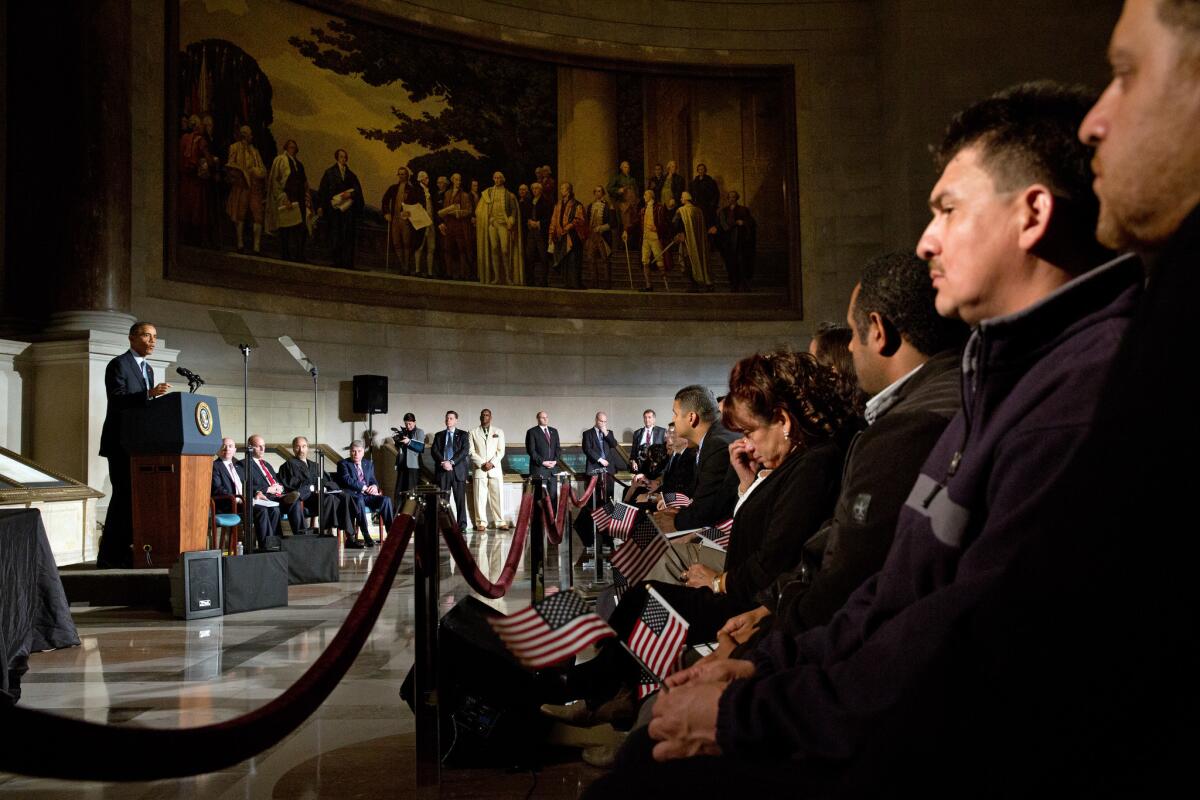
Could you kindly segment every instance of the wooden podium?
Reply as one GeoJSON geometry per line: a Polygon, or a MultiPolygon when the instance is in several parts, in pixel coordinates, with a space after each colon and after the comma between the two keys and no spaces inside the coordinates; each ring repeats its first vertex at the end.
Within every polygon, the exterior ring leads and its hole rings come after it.
{"type": "Polygon", "coordinates": [[[133,567],[138,568],[169,568],[179,559],[179,553],[208,549],[208,520],[212,465],[221,440],[217,400],[210,396],[172,392],[155,399],[148,406],[124,411],[121,442],[130,454],[133,513],[133,567]]]}

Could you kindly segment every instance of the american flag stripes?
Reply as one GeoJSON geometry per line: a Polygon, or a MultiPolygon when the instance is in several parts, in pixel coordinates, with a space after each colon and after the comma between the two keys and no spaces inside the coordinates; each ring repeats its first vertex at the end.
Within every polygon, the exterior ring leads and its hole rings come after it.
{"type": "MultiPolygon", "coordinates": [[[[676,612],[653,587],[648,587],[648,597],[644,608],[630,635],[629,648],[660,681],[673,672],[677,666],[679,655],[687,637],[688,622],[676,612]]],[[[657,689],[657,683],[650,685],[644,681],[639,679],[639,699],[657,689]]]]}
{"type": "Polygon", "coordinates": [[[732,518],[714,527],[705,528],[699,531],[699,535],[710,541],[723,549],[727,549],[730,541],[730,534],[732,527],[732,518]]]}
{"type": "Polygon", "coordinates": [[[592,510],[591,514],[595,524],[597,532],[605,532],[609,530],[613,517],[614,506],[612,500],[592,510]]]}
{"type": "Polygon", "coordinates": [[[595,613],[589,611],[582,597],[576,591],[565,591],[549,596],[521,611],[490,623],[510,651],[528,668],[540,669],[566,659],[602,639],[616,636],[616,632],[595,613]]]}
{"type": "Polygon", "coordinates": [[[615,538],[626,539],[633,527],[639,512],[638,508],[619,502],[615,502],[611,516],[611,520],[608,531],[609,535],[615,538]]]}
{"type": "Polygon", "coordinates": [[[683,493],[671,492],[667,492],[663,494],[664,504],[669,508],[683,508],[691,505],[692,499],[683,493]]]}
{"type": "Polygon", "coordinates": [[[612,566],[622,574],[631,585],[639,582],[646,576],[657,561],[667,550],[668,544],[665,538],[649,519],[645,519],[635,527],[633,531],[620,547],[614,552],[610,559],[612,566]]]}
{"type": "Polygon", "coordinates": [[[620,571],[614,566],[611,567],[613,581],[614,595],[618,602],[630,587],[628,582],[620,571]]]}

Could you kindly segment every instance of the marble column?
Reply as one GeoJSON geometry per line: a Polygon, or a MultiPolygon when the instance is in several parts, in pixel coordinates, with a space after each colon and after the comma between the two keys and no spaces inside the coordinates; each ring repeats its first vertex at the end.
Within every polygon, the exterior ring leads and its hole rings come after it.
{"type": "Polygon", "coordinates": [[[612,72],[564,67],[558,67],[558,180],[572,183],[577,198],[590,203],[593,186],[604,185],[616,171],[620,159],[617,149],[616,81],[612,72]]]}
{"type": "Polygon", "coordinates": [[[15,369],[13,360],[29,346],[27,342],[0,339],[0,446],[16,452],[22,452],[22,417],[23,383],[20,375],[15,369]]]}

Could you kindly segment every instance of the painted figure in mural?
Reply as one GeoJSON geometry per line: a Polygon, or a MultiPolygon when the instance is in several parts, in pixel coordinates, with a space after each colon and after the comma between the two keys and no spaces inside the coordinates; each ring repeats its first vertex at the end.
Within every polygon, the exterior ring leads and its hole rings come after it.
{"type": "Polygon", "coordinates": [[[305,262],[305,248],[307,237],[307,221],[310,210],[309,187],[304,166],[298,157],[299,149],[295,140],[290,139],[285,142],[283,150],[274,160],[268,178],[268,200],[266,208],[266,229],[269,234],[278,234],[281,256],[284,260],[305,262]]]}
{"type": "Polygon", "coordinates": [[[193,115],[188,118],[188,126],[180,140],[179,167],[180,173],[178,203],[181,241],[191,244],[211,244],[208,240],[210,205],[208,195],[219,170],[220,160],[211,153],[211,141],[206,134],[200,116],[193,115]]]}
{"type": "Polygon", "coordinates": [[[520,202],[521,216],[524,225],[525,273],[527,285],[548,286],[549,268],[548,240],[547,235],[550,227],[554,203],[544,192],[541,182],[534,181],[529,188],[529,195],[525,200],[520,202]]]}
{"type": "Polygon", "coordinates": [[[415,253],[423,238],[423,233],[414,227],[412,218],[413,210],[404,207],[423,206],[423,196],[418,186],[411,179],[411,173],[407,167],[402,166],[397,169],[397,182],[389,187],[384,193],[380,208],[388,225],[388,242],[397,259],[399,273],[403,275],[413,274],[416,262],[415,253]]]}
{"type": "Polygon", "coordinates": [[[258,254],[261,250],[261,239],[264,220],[264,204],[266,169],[258,149],[252,144],[253,134],[250,126],[242,125],[239,130],[240,139],[230,146],[226,167],[226,176],[231,185],[226,205],[227,212],[235,226],[237,252],[244,252],[244,222],[248,213],[253,223],[253,251],[258,254]]]}
{"type": "Polygon", "coordinates": [[[332,256],[335,267],[354,268],[357,224],[365,204],[359,179],[348,166],[348,151],[340,148],[335,151],[335,163],[324,172],[319,190],[320,203],[317,214],[327,220],[332,246],[332,256]]]}
{"type": "Polygon", "coordinates": [[[654,192],[656,199],[660,197],[660,193],[663,186],[665,177],[662,163],[655,163],[652,169],[651,175],[647,182],[647,189],[654,192]]]}
{"type": "Polygon", "coordinates": [[[548,165],[544,165],[535,171],[542,186],[544,195],[549,198],[554,198],[558,196],[556,192],[556,182],[552,175],[552,168],[548,165]]]}
{"type": "MultiPolygon", "coordinates": [[[[422,230],[423,238],[416,252],[415,274],[420,275],[424,272],[428,277],[434,277],[435,271],[435,256],[437,249],[435,229],[431,223],[422,230]]],[[[430,221],[434,219],[439,206],[440,195],[434,193],[429,184],[429,176],[427,172],[421,170],[417,176],[417,186],[419,194],[419,200],[424,208],[430,221]]]]}
{"type": "Polygon", "coordinates": [[[621,161],[618,171],[610,180],[607,186],[607,192],[610,198],[610,202],[614,207],[618,207],[624,199],[626,194],[626,189],[632,189],[635,199],[639,192],[639,185],[637,179],[632,176],[630,161],[621,161]]]}
{"type": "MultiPolygon", "coordinates": [[[[638,214],[640,207],[640,193],[631,186],[625,186],[620,199],[616,206],[617,213],[621,231],[635,232],[638,226],[638,214]]],[[[622,236],[628,247],[637,252],[641,244],[636,238],[632,239],[622,236]]]]}
{"type": "Polygon", "coordinates": [[[582,278],[582,244],[587,238],[587,224],[582,203],[575,199],[572,184],[563,180],[560,191],[560,198],[552,213],[551,227],[549,233],[555,265],[563,270],[566,289],[583,289],[582,278]]]}
{"type": "Polygon", "coordinates": [[[705,227],[710,236],[716,234],[717,216],[717,211],[721,198],[719,189],[715,180],[707,174],[707,166],[703,163],[698,163],[696,169],[696,174],[692,179],[689,191],[696,206],[700,208],[704,215],[705,227]]]}
{"type": "Polygon", "coordinates": [[[662,178],[661,184],[659,188],[659,199],[668,211],[675,209],[681,201],[681,196],[685,189],[685,182],[683,176],[678,174],[676,161],[672,160],[667,162],[666,171],[662,178]]]}
{"type": "Polygon", "coordinates": [[[481,196],[479,180],[473,178],[470,182],[470,193],[472,200],[472,211],[473,213],[478,204],[481,196]]]}
{"type": "Polygon", "coordinates": [[[432,277],[447,277],[449,268],[446,262],[446,249],[445,236],[442,229],[440,213],[442,209],[446,192],[451,184],[447,176],[437,176],[433,199],[434,212],[432,216],[435,223],[432,228],[435,237],[434,270],[432,277]]]}
{"type": "Polygon", "coordinates": [[[474,202],[470,193],[462,188],[462,174],[454,173],[451,177],[451,186],[444,194],[439,215],[440,220],[439,229],[442,233],[445,246],[446,277],[456,280],[465,280],[474,272],[475,252],[475,244],[472,238],[472,221],[474,214],[474,202]]]}
{"type": "Polygon", "coordinates": [[[585,214],[588,224],[589,234],[585,244],[585,259],[591,267],[593,277],[592,282],[595,288],[612,288],[611,265],[612,241],[612,232],[617,224],[616,212],[607,199],[607,193],[604,187],[596,186],[593,190],[593,200],[589,205],[585,214]],[[604,276],[603,285],[601,279],[602,271],[604,276]]]}
{"type": "Polygon", "coordinates": [[[702,211],[694,203],[690,193],[685,191],[681,195],[682,205],[676,210],[672,226],[675,233],[675,240],[683,250],[690,265],[689,280],[689,292],[712,291],[712,284],[708,264],[707,231],[702,211]]]}
{"type": "Polygon", "coordinates": [[[478,273],[480,282],[487,284],[498,284],[505,280],[510,285],[520,285],[524,283],[523,251],[520,220],[520,213],[516,196],[506,188],[504,175],[497,170],[493,175],[493,186],[483,191],[476,210],[476,217],[478,273]]]}
{"type": "Polygon", "coordinates": [[[749,209],[740,203],[740,194],[732,190],[728,194],[728,204],[720,209],[717,220],[717,241],[733,292],[737,292],[749,290],[754,271],[756,251],[756,223],[749,209]]]}
{"type": "Polygon", "coordinates": [[[653,189],[648,188],[643,194],[643,203],[630,226],[622,232],[622,239],[627,243],[632,239],[640,235],[641,243],[641,259],[644,282],[644,287],[639,291],[648,292],[653,291],[650,275],[652,266],[665,273],[670,267],[670,254],[664,252],[670,241],[670,222],[665,209],[657,200],[657,195],[653,189]]]}

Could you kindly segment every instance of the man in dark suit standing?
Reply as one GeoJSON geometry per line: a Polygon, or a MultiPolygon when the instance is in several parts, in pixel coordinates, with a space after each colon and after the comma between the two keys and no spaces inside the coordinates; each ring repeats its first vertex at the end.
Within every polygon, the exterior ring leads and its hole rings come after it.
{"type": "Polygon", "coordinates": [[[697,448],[696,459],[697,478],[693,491],[689,493],[693,503],[687,507],[676,511],[666,508],[660,503],[660,510],[655,516],[655,520],[663,530],[685,530],[714,525],[730,517],[737,499],[738,474],[730,467],[728,446],[737,438],[721,425],[716,401],[711,392],[703,386],[691,385],[679,390],[674,398],[673,413],[676,435],[697,448]]]}
{"type": "Polygon", "coordinates": [[[431,454],[435,462],[438,486],[443,489],[451,491],[454,499],[458,523],[461,530],[465,531],[468,525],[465,498],[465,482],[467,478],[470,460],[470,447],[468,434],[456,428],[458,417],[456,411],[450,410],[445,413],[446,428],[434,435],[431,454]]]}
{"type": "Polygon", "coordinates": [[[548,414],[544,411],[539,411],[536,417],[538,424],[527,431],[525,439],[525,447],[530,459],[530,475],[532,479],[545,478],[545,484],[556,507],[558,491],[556,472],[558,464],[562,459],[562,452],[559,434],[556,429],[548,426],[548,414]]]}
{"type": "Polygon", "coordinates": [[[139,320],[129,329],[130,350],[112,359],[106,367],[105,378],[107,408],[101,439],[100,455],[108,460],[111,485],[110,500],[97,556],[97,566],[101,568],[126,568],[132,566],[132,508],[129,454],[121,444],[121,420],[123,410],[146,407],[153,399],[170,391],[170,383],[154,383],[154,371],[146,359],[153,353],[157,342],[156,326],[139,320]]]}
{"type": "Polygon", "coordinates": [[[318,215],[324,217],[329,226],[332,243],[332,259],[335,266],[354,269],[357,223],[363,211],[364,203],[361,184],[357,176],[348,168],[348,152],[340,147],[335,153],[335,163],[326,170],[320,182],[318,215]]]}
{"type": "Polygon", "coordinates": [[[396,467],[397,477],[394,504],[397,509],[402,506],[401,495],[406,492],[417,487],[420,482],[420,455],[425,446],[425,432],[416,426],[416,417],[411,411],[404,415],[403,427],[397,431],[393,437],[397,450],[396,467]]]}
{"type": "Polygon", "coordinates": [[[349,458],[339,463],[338,480],[344,495],[351,503],[351,513],[363,535],[361,544],[352,530],[348,532],[352,538],[345,545],[352,548],[374,547],[366,514],[367,509],[378,511],[385,527],[390,528],[394,514],[392,500],[382,494],[374,473],[373,462],[363,460],[365,449],[362,440],[355,440],[350,445],[349,458]]]}
{"type": "MultiPolygon", "coordinates": [[[[319,468],[317,462],[308,460],[309,444],[305,437],[299,436],[292,440],[293,457],[286,460],[278,472],[279,480],[288,492],[296,492],[299,500],[289,511],[289,518],[294,535],[304,532],[304,517],[318,515],[318,498],[316,492],[319,468]]],[[[319,509],[322,526],[335,532],[339,528],[349,531],[354,528],[354,520],[350,513],[349,502],[342,493],[325,494],[320,497],[319,509]]],[[[333,477],[326,473],[323,477],[322,487],[323,491],[339,489],[333,477]]]]}
{"type": "MultiPolygon", "coordinates": [[[[237,446],[232,438],[225,437],[222,441],[222,445],[212,469],[211,496],[220,499],[216,500],[216,513],[239,513],[241,510],[238,502],[225,499],[229,497],[242,498],[245,475],[245,462],[235,459],[237,446]]],[[[253,515],[256,540],[261,548],[268,535],[276,535],[279,529],[281,516],[279,506],[264,506],[255,504],[253,508],[253,515]]]]}
{"type": "Polygon", "coordinates": [[[646,409],[643,414],[644,426],[634,431],[631,435],[630,458],[630,470],[635,473],[639,470],[638,461],[652,444],[663,444],[665,440],[665,429],[656,425],[656,412],[652,409],[646,409]]]}
{"type": "Polygon", "coordinates": [[[598,490],[602,491],[601,499],[606,500],[613,497],[614,474],[617,469],[611,458],[618,445],[612,433],[607,427],[607,414],[600,410],[595,416],[595,423],[593,427],[582,432],[581,436],[582,444],[586,459],[586,471],[589,477],[593,474],[603,473],[604,478],[598,490]]]}

